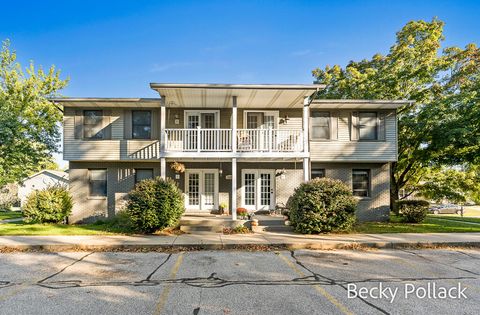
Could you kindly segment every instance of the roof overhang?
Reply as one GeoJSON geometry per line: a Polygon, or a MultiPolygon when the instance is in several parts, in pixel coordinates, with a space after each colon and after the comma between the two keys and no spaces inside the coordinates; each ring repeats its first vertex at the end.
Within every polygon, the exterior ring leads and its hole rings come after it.
{"type": "Polygon", "coordinates": [[[396,109],[400,107],[414,103],[413,101],[407,100],[352,100],[342,99],[338,100],[328,99],[312,100],[310,106],[311,108],[328,109],[396,109]]]}
{"type": "Polygon", "coordinates": [[[161,97],[165,97],[166,107],[203,108],[230,108],[233,104],[233,96],[237,97],[237,107],[242,108],[292,108],[302,106],[305,97],[309,97],[324,86],[320,85],[284,84],[183,84],[161,83],[151,83],[150,87],[158,92],[161,97]]]}
{"type": "Polygon", "coordinates": [[[56,98],[50,100],[60,105],[74,107],[102,108],[106,108],[110,107],[115,108],[127,108],[131,107],[142,108],[158,108],[162,101],[158,98],[56,98]]]}

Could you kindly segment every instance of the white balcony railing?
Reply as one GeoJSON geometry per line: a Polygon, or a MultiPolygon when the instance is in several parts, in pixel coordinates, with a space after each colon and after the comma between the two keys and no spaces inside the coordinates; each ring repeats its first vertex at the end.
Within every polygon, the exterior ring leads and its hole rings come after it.
{"type": "Polygon", "coordinates": [[[303,132],[300,130],[290,130],[268,129],[239,129],[237,132],[237,151],[244,152],[299,152],[303,151],[303,132]]]}
{"type": "MultiPolygon", "coordinates": [[[[166,129],[166,151],[195,152],[227,152],[232,151],[231,136],[232,129],[204,129],[198,128],[196,129],[166,129]]],[[[299,152],[303,151],[303,132],[300,130],[259,129],[237,129],[237,151],[242,152],[299,152]]]]}
{"type": "Polygon", "coordinates": [[[167,151],[198,152],[224,152],[232,150],[231,141],[231,129],[204,129],[198,128],[196,129],[166,129],[166,144],[165,148],[167,151]]]}

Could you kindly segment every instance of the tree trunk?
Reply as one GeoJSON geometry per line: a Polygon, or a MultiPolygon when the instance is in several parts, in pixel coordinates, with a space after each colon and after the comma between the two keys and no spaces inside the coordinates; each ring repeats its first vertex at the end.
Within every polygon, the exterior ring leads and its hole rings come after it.
{"type": "Polygon", "coordinates": [[[396,203],[399,199],[399,186],[395,177],[395,174],[396,162],[392,162],[390,166],[390,181],[391,185],[390,186],[390,209],[396,214],[397,214],[397,210],[396,203]]]}

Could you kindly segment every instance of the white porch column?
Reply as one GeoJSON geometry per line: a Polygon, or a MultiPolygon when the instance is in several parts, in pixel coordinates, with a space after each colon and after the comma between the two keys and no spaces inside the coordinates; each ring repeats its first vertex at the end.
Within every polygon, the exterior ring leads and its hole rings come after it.
{"type": "Polygon", "coordinates": [[[233,96],[232,99],[232,127],[231,125],[232,133],[231,143],[232,145],[232,151],[235,153],[237,150],[237,96],[233,96]]]}
{"type": "Polygon", "coordinates": [[[166,162],[165,155],[166,135],[166,131],[165,133],[166,125],[166,107],[165,96],[161,96],[160,101],[161,102],[160,107],[160,153],[160,174],[161,178],[166,179],[166,162]]]}
{"type": "Polygon", "coordinates": [[[304,99],[303,116],[303,150],[305,154],[304,160],[303,161],[303,165],[304,181],[306,181],[310,180],[310,171],[309,150],[309,116],[310,112],[309,107],[310,101],[309,97],[305,97],[304,99]]]}
{"type": "Polygon", "coordinates": [[[166,179],[166,159],[163,157],[161,157],[160,162],[160,175],[162,179],[166,179]]]}
{"type": "Polygon", "coordinates": [[[231,210],[232,220],[236,220],[237,218],[237,213],[236,209],[237,209],[236,205],[237,201],[237,160],[236,158],[232,158],[232,185],[231,210]]]}

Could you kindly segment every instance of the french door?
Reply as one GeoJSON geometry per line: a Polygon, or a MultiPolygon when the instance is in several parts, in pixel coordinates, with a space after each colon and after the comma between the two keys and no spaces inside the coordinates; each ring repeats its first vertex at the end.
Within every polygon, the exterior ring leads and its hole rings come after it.
{"type": "Polygon", "coordinates": [[[278,115],[278,111],[265,111],[261,112],[257,111],[245,111],[245,129],[257,129],[259,132],[251,132],[250,135],[255,150],[266,151],[272,148],[275,140],[272,132],[267,132],[264,130],[271,130],[277,128],[278,115]]]}
{"type": "Polygon", "coordinates": [[[218,170],[187,170],[185,173],[185,197],[186,209],[192,211],[210,211],[218,208],[218,170]]]}
{"type": "Polygon", "coordinates": [[[218,111],[208,111],[204,112],[194,111],[185,111],[185,128],[188,129],[187,134],[185,140],[186,142],[184,147],[188,148],[190,150],[197,150],[199,145],[202,147],[208,147],[209,144],[208,141],[212,141],[212,139],[208,139],[204,136],[203,139],[198,139],[198,133],[196,129],[199,127],[203,129],[214,129],[219,127],[219,115],[218,111]]]}
{"type": "Polygon", "coordinates": [[[249,210],[273,210],[275,207],[275,188],[274,184],[275,174],[275,170],[254,170],[244,169],[242,172],[242,206],[249,210]]]}

